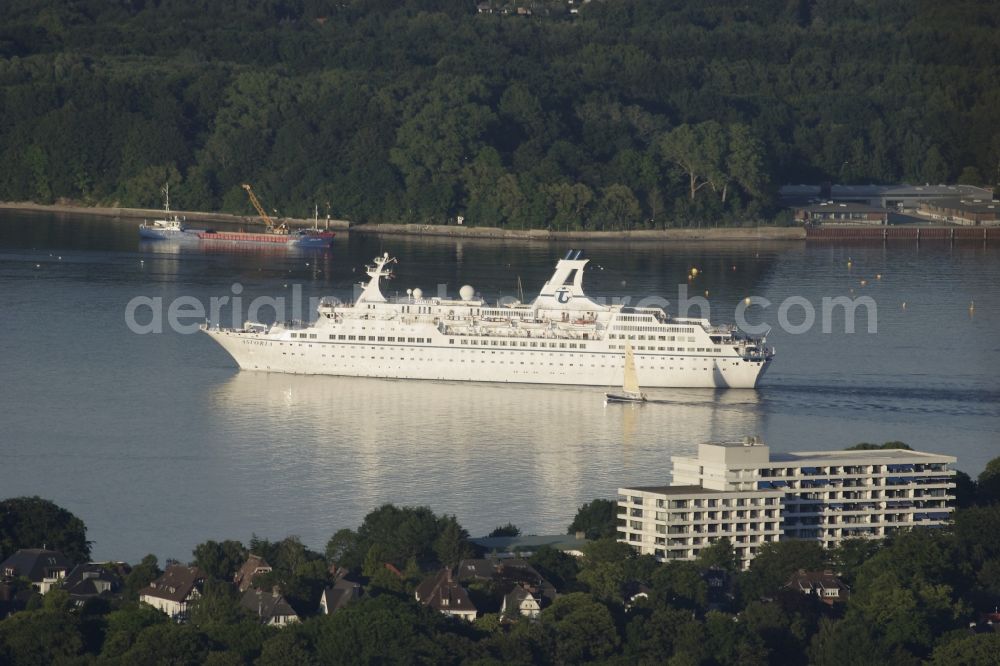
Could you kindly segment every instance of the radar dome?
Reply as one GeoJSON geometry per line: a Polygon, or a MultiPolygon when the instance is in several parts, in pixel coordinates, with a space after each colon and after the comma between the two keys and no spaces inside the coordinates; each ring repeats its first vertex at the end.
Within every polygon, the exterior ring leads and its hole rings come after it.
{"type": "Polygon", "coordinates": [[[461,287],[459,292],[460,298],[464,301],[471,301],[475,294],[475,291],[473,287],[469,285],[465,285],[461,287]]]}
{"type": "Polygon", "coordinates": [[[414,288],[412,291],[412,297],[416,300],[417,300],[421,299],[423,294],[422,289],[418,288],[414,288]]]}

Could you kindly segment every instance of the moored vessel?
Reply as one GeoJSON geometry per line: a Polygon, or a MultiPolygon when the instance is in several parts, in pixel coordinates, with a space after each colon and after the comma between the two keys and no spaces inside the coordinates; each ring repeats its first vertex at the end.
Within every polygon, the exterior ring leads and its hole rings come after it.
{"type": "Polygon", "coordinates": [[[148,240],[180,240],[185,238],[194,239],[201,230],[188,229],[185,225],[183,219],[171,213],[169,197],[169,182],[162,189],[164,196],[164,218],[155,220],[149,223],[144,221],[138,228],[140,238],[148,240]]]}
{"type": "Polygon", "coordinates": [[[369,278],[353,305],[321,300],[317,319],[311,322],[245,323],[242,328],[201,327],[245,369],[274,372],[465,381],[536,383],[606,386],[619,383],[625,372],[626,346],[633,348],[634,371],[642,375],[645,387],[754,388],[775,355],[764,338],[745,335],[733,326],[713,326],[707,319],[671,317],[659,308],[597,303],[584,293],[582,281],[586,263],[581,251],[569,251],[531,303],[488,304],[468,285],[462,287],[457,298],[444,296],[426,297],[419,288],[409,289],[405,297],[389,299],[381,291],[381,281],[390,277],[395,260],[384,253],[365,269],[369,278]]]}
{"type": "Polygon", "coordinates": [[[265,224],[265,230],[261,232],[204,230],[197,234],[199,240],[226,243],[280,245],[303,248],[324,248],[331,245],[335,236],[334,232],[318,229],[318,213],[312,229],[290,230],[285,223],[276,224],[266,212],[249,184],[243,184],[242,188],[246,191],[251,202],[265,224]]]}

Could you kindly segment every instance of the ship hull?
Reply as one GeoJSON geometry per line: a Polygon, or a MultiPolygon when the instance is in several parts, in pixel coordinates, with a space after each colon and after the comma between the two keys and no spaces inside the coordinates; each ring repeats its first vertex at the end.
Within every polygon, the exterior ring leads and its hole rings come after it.
{"type": "MultiPolygon", "coordinates": [[[[513,349],[489,350],[464,349],[449,345],[444,339],[421,345],[341,343],[320,341],[306,342],[281,341],[263,334],[221,329],[202,329],[230,354],[241,370],[298,374],[478,382],[576,385],[608,387],[620,384],[625,362],[620,352],[600,349],[569,353],[513,349]]],[[[636,353],[635,360],[639,383],[645,388],[755,388],[771,360],[750,360],[729,356],[650,354],[636,353]]]]}
{"type": "Polygon", "coordinates": [[[305,234],[278,234],[247,232],[235,232],[216,231],[198,233],[199,239],[216,243],[262,244],[274,246],[327,248],[333,243],[334,232],[321,232],[305,234]]]}
{"type": "Polygon", "coordinates": [[[194,230],[160,229],[153,227],[148,227],[140,226],[138,230],[140,238],[146,240],[197,240],[199,232],[194,230]]]}

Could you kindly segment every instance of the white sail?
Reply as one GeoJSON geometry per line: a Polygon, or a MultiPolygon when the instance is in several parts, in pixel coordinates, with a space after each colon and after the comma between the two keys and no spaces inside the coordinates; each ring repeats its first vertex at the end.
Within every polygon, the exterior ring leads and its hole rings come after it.
{"type": "Polygon", "coordinates": [[[627,394],[637,394],[640,392],[635,365],[634,356],[630,342],[626,342],[625,349],[624,377],[623,384],[623,391],[627,394]]]}

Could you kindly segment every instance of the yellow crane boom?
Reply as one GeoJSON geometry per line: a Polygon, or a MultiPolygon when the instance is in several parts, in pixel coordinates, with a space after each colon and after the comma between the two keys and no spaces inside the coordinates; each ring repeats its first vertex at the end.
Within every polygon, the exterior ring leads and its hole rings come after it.
{"type": "Polygon", "coordinates": [[[246,191],[252,204],[265,223],[268,229],[274,228],[274,223],[271,217],[266,212],[249,184],[242,184],[242,188],[246,191]]]}

